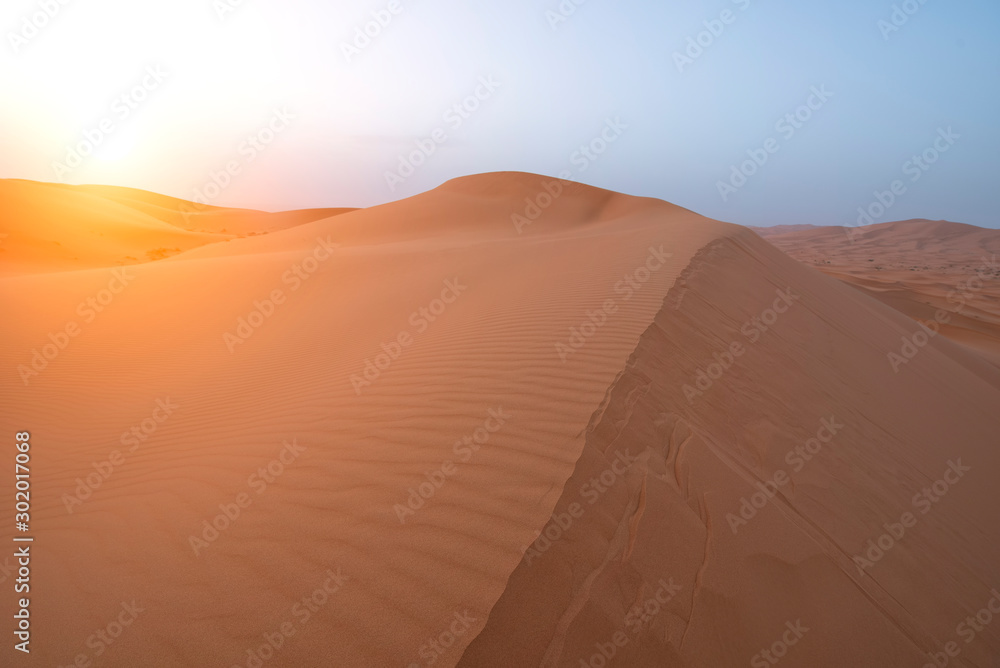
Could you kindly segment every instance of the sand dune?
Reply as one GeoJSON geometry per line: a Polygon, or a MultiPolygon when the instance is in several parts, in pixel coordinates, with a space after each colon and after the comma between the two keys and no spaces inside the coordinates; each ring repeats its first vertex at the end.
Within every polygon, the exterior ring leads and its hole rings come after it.
{"type": "Polygon", "coordinates": [[[243,236],[261,234],[346,212],[352,209],[320,209],[276,214],[206,206],[131,189],[102,186],[72,186],[0,179],[0,234],[4,235],[0,247],[3,275],[71,270],[129,265],[158,260],[204,245],[243,236]]]}
{"type": "MultiPolygon", "coordinates": [[[[897,376],[885,356],[914,326],[902,315],[796,263],[746,232],[708,244],[685,270],[588,428],[587,443],[546,533],[578,503],[585,512],[553,546],[544,534],[514,573],[487,626],[466,653],[460,666],[596,665],[621,631],[614,666],[733,666],[760,663],[760,651],[781,640],[787,621],[810,629],[788,652],[788,664],[800,666],[913,666],[950,639],[954,627],[997,581],[998,546],[991,524],[998,499],[992,476],[998,464],[995,409],[1000,401],[1000,374],[981,359],[971,371],[955,360],[955,346],[939,339],[897,376]],[[958,460],[983,463],[926,517],[911,506],[912,498],[958,460]],[[899,543],[862,575],[854,560],[908,509],[921,519],[899,543]],[[595,482],[626,451],[636,464],[591,507],[595,482]],[[792,291],[794,303],[763,333],[778,290],[792,291]],[[676,596],[669,598],[660,582],[677,585],[676,596]],[[812,438],[818,453],[798,453],[812,438]],[[743,353],[726,356],[734,342],[743,353]],[[749,504],[768,498],[760,510],[749,504]]],[[[998,650],[996,628],[963,655],[970,665],[981,665],[998,650]]]]}
{"type": "Polygon", "coordinates": [[[800,229],[754,228],[757,232],[786,253],[862,290],[914,319],[937,324],[944,335],[967,346],[1000,365],[1000,272],[1000,231],[944,221],[910,220],[857,228],[792,226],[800,229]]]}
{"type": "MultiPolygon", "coordinates": [[[[912,666],[954,639],[956,625],[987,602],[1000,582],[996,474],[1000,370],[973,351],[936,336],[896,373],[886,360],[916,323],[885,304],[793,260],[744,228],[707,219],[677,206],[525,174],[503,173],[463,178],[411,199],[365,210],[267,214],[226,211],[227,229],[185,230],[173,217],[184,203],[141,193],[2,182],[6,246],[0,298],[18,326],[4,329],[1,423],[7,434],[30,429],[33,443],[33,665],[71,665],[78,657],[111,666],[761,666],[761,651],[787,639],[785,666],[912,666]],[[855,559],[908,509],[919,519],[878,561],[863,569],[855,559]],[[971,468],[923,515],[911,499],[959,461],[971,468]],[[759,483],[780,479],[775,495],[740,524],[741,499],[754,497],[759,483]],[[151,242],[181,249],[167,258],[120,267],[121,254],[145,252],[151,242]],[[109,644],[101,634],[117,619],[124,625],[109,644]]],[[[985,665],[1000,649],[1000,624],[979,632],[953,665],[985,665]]]]}

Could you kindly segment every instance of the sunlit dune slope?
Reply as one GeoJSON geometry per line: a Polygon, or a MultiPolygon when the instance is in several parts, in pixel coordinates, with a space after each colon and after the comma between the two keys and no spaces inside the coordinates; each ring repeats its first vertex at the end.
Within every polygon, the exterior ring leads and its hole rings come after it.
{"type": "Polygon", "coordinates": [[[197,203],[129,188],[87,185],[83,186],[64,186],[100,196],[126,205],[188,230],[236,235],[261,234],[356,210],[352,208],[320,208],[278,212],[274,213],[245,209],[227,208],[197,203]]]}
{"type": "Polygon", "coordinates": [[[0,275],[70,270],[135,264],[162,259],[196,247],[250,234],[262,234],[345,212],[350,209],[318,209],[277,214],[203,206],[168,197],[130,189],[101,186],[70,186],[0,179],[0,275]]]}
{"type": "Polygon", "coordinates": [[[586,426],[679,273],[701,246],[738,229],[654,200],[636,199],[525,174],[497,174],[459,180],[420,197],[256,236],[203,246],[161,261],[128,267],[129,286],[92,317],[83,305],[113,278],[109,269],[0,279],[0,296],[21,322],[2,346],[4,428],[30,429],[39,445],[35,472],[40,571],[36,612],[40,657],[56,662],[72,660],[102,618],[126,598],[143,602],[146,616],[106,656],[120,665],[243,665],[264,636],[293,616],[293,603],[325,582],[328,568],[349,578],[332,603],[285,643],[274,666],[404,666],[425,661],[429,640],[449,631],[457,615],[471,620],[435,665],[454,665],[485,621],[532,536],[548,517],[583,448],[586,426]],[[66,505],[81,477],[117,449],[127,459],[84,503],[66,505]],[[305,449],[259,496],[247,479],[294,440],[305,449]],[[206,525],[244,492],[254,501],[229,528],[205,547],[206,525]],[[137,446],[127,434],[168,398],[179,407],[137,446]],[[44,359],[64,329],[71,320],[81,329],[53,359],[44,359]],[[525,207],[544,193],[551,198],[539,216],[525,207]],[[426,500],[415,493],[443,476],[446,481],[426,500]],[[518,231],[519,215],[533,222],[518,231]],[[586,332],[582,346],[572,332],[586,332]]]}

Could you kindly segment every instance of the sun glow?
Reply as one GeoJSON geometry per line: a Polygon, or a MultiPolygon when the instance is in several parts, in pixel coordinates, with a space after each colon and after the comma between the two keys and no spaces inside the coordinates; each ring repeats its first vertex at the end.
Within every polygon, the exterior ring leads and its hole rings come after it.
{"type": "MultiPolygon", "coordinates": [[[[221,2],[232,10],[221,13],[213,3],[202,0],[177,0],[170,12],[125,0],[92,0],[84,12],[74,4],[54,0],[48,10],[33,2],[18,2],[18,18],[7,38],[10,47],[0,57],[0,86],[27,92],[21,102],[28,109],[0,111],[0,120],[7,123],[37,108],[30,125],[35,133],[44,138],[47,148],[40,152],[49,160],[52,180],[73,183],[87,182],[99,175],[104,180],[115,180],[155,167],[141,162],[177,150],[177,133],[194,134],[207,131],[191,125],[191,100],[198,100],[197,112],[206,118],[223,118],[236,125],[255,122],[254,109],[275,103],[272,83],[281,79],[273,54],[271,28],[262,10],[250,3],[221,2]]],[[[195,136],[193,151],[211,144],[195,136]]]]}

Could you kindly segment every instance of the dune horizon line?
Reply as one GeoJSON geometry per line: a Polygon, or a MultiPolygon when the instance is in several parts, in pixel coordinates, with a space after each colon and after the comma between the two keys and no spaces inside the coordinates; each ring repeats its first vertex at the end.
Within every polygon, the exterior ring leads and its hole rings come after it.
{"type": "MultiPolygon", "coordinates": [[[[434,187],[420,193],[382,204],[365,207],[346,206],[342,204],[334,205],[315,205],[282,209],[259,209],[233,205],[214,204],[208,201],[202,201],[169,195],[153,190],[120,185],[91,183],[72,184],[56,181],[42,181],[12,177],[0,178],[0,182],[20,182],[74,189],[88,189],[129,191],[186,202],[192,207],[191,212],[209,209],[228,209],[244,211],[258,211],[264,213],[287,213],[303,211],[314,211],[334,209],[348,211],[372,208],[411,198],[467,179],[514,174],[570,183],[601,191],[616,192],[604,188],[545,174],[512,170],[473,173],[451,178],[434,187]]],[[[895,219],[867,223],[827,224],[797,223],[793,224],[779,223],[772,225],[744,225],[749,228],[769,230],[780,229],[784,231],[814,227],[830,228],[863,229],[884,225],[912,222],[925,222],[946,223],[971,227],[978,229],[991,230],[995,229],[948,219],[917,218],[895,219]]],[[[652,197],[648,199],[672,203],[668,200],[652,197]]],[[[647,197],[639,195],[631,195],[637,197],[647,197]]]]}

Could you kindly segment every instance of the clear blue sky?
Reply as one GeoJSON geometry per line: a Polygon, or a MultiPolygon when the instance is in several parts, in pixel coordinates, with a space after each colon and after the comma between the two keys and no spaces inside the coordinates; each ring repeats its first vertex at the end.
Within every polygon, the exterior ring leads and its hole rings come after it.
{"type": "Polygon", "coordinates": [[[743,224],[850,224],[898,179],[905,189],[876,221],[924,217],[1000,228],[994,197],[1000,142],[1000,5],[994,0],[913,0],[894,3],[918,9],[890,33],[894,2],[844,0],[834,3],[750,0],[677,3],[588,0],[557,22],[560,0],[443,3],[379,0],[339,3],[316,0],[97,0],[67,3],[34,34],[23,22],[39,10],[34,0],[9,0],[0,11],[0,82],[6,92],[0,115],[0,177],[129,185],[191,199],[197,191],[213,203],[279,209],[319,206],[365,206],[419,193],[457,175],[499,170],[563,173],[586,183],[671,201],[712,217],[743,224]],[[385,175],[436,131],[440,143],[415,171],[396,180],[385,175]],[[91,155],[66,173],[69,148],[86,140],[107,117],[110,129],[91,155]],[[719,188],[751,154],[768,160],[724,199],[719,188]],[[374,12],[386,23],[368,43],[345,50],[374,12]],[[701,38],[704,50],[679,68],[675,54],[712,27],[701,38]],[[593,161],[576,151],[602,135],[613,140],[593,161]],[[464,116],[448,110],[478,90],[481,97],[464,116]],[[223,188],[208,185],[231,162],[239,168],[223,188]],[[804,122],[776,124],[809,101],[816,109],[799,111],[804,122]],[[921,167],[907,161],[926,152],[937,161],[921,167]],[[145,75],[149,67],[161,67],[163,82],[145,75]],[[140,100],[120,99],[138,86],[140,100]],[[833,96],[811,97],[813,86],[833,96]],[[283,107],[293,118],[275,117],[283,107]]]}

